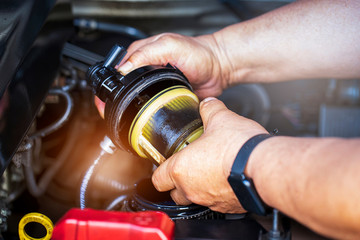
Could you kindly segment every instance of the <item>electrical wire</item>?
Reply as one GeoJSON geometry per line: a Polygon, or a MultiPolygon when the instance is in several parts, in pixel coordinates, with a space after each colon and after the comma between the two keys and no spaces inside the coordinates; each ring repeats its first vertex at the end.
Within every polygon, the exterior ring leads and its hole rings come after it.
{"type": "Polygon", "coordinates": [[[56,121],[52,124],[30,135],[29,138],[32,139],[39,137],[44,137],[57,130],[64,125],[67,121],[68,120],[73,108],[73,101],[70,94],[68,92],[61,89],[50,89],[49,92],[50,95],[59,95],[63,96],[66,102],[66,109],[63,115],[56,121]]]}
{"type": "Polygon", "coordinates": [[[77,136],[79,136],[81,128],[80,127],[80,120],[74,120],[74,121],[69,130],[68,135],[65,141],[65,144],[62,149],[57,158],[55,163],[50,166],[45,172],[37,183],[35,178],[33,169],[32,168],[32,164],[33,158],[31,154],[28,157],[28,163],[24,165],[24,171],[26,179],[28,189],[31,194],[36,197],[43,195],[52,179],[58,171],[65,161],[69,157],[71,153],[73,148],[77,141],[77,136]]]}

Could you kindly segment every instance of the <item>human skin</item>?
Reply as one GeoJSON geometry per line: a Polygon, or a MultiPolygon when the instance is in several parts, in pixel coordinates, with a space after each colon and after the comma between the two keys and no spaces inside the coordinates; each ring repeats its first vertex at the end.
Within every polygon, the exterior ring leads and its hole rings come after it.
{"type": "MultiPolygon", "coordinates": [[[[176,34],[163,34],[135,42],[129,48],[127,57],[117,70],[125,74],[134,69],[146,65],[165,65],[169,63],[179,68],[189,80],[198,96],[202,99],[211,96],[218,96],[225,88],[239,83],[258,82],[273,82],[300,79],[341,78],[360,78],[360,1],[319,1],[298,1],[254,19],[227,27],[213,34],[196,37],[188,37],[176,34]]],[[[252,179],[260,196],[266,204],[276,208],[319,233],[333,238],[350,239],[360,239],[360,173],[360,139],[324,138],[301,138],[280,136],[265,140],[256,147],[250,157],[244,173],[252,179]]],[[[153,174],[153,183],[159,191],[171,191],[171,195],[178,204],[198,203],[220,212],[244,212],[227,181],[232,164],[239,149],[250,137],[267,132],[263,127],[251,120],[241,117],[230,111],[218,99],[208,98],[200,103],[200,112],[205,128],[204,134],[198,139],[163,163],[153,174]]]]}

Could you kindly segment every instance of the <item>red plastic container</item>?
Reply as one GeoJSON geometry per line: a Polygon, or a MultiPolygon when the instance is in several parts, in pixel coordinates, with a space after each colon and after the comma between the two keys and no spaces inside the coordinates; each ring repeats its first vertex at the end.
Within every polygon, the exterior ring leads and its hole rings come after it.
{"type": "Polygon", "coordinates": [[[174,223],[165,213],[159,212],[150,212],[152,211],[132,213],[134,212],[122,212],[104,211],[89,209],[82,210],[78,209],[72,209],[63,216],[55,226],[52,237],[53,240],[114,240],[118,239],[125,240],[168,240],[173,239],[174,231],[174,223]]]}

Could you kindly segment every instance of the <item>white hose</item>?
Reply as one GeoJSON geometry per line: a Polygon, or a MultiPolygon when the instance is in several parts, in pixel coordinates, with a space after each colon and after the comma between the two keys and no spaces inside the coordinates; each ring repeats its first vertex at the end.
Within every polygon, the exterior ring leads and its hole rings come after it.
{"type": "Polygon", "coordinates": [[[109,137],[105,136],[103,140],[100,144],[100,146],[102,149],[99,155],[93,163],[88,169],[86,173],[85,174],[80,187],[80,208],[85,210],[86,206],[86,194],[87,188],[93,173],[98,164],[104,155],[109,154],[113,154],[115,151],[115,146],[109,137]]]}

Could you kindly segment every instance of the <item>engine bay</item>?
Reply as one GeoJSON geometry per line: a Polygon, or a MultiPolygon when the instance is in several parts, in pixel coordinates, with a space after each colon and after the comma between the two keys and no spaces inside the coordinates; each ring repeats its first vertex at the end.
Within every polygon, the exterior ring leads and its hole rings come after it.
{"type": "MultiPolygon", "coordinates": [[[[231,24],[249,19],[292,2],[285,0],[278,1],[158,0],[137,1],[133,0],[88,0],[30,1],[26,2],[9,0],[0,4],[0,11],[7,13],[5,22],[0,27],[1,33],[9,33],[8,38],[0,38],[1,66],[0,71],[4,77],[1,84],[0,117],[0,134],[2,175],[0,189],[0,232],[4,239],[18,239],[18,222],[28,212],[40,212],[56,223],[68,210],[81,206],[81,185],[103,148],[104,136],[108,135],[105,121],[101,118],[94,104],[94,94],[86,76],[87,66],[66,56],[63,49],[68,44],[84,49],[94,58],[106,56],[113,45],[119,44],[127,48],[133,41],[164,32],[174,32],[191,36],[211,33],[231,24]],[[29,25],[15,24],[22,19],[29,25]],[[10,56],[10,52],[15,52],[18,59],[10,56]],[[16,37],[18,42],[9,40],[16,37]]],[[[316,81],[304,80],[267,84],[244,84],[227,89],[219,98],[234,112],[257,121],[269,131],[278,129],[280,135],[308,137],[360,137],[360,80],[321,79],[316,81]]],[[[136,212],[147,210],[165,211],[175,222],[175,239],[259,239],[271,229],[274,216],[260,217],[250,214],[231,215],[214,212],[200,206],[191,206],[187,209],[174,209],[176,205],[167,206],[171,200],[168,194],[162,194],[153,189],[149,180],[155,167],[154,163],[123,150],[118,150],[114,153],[107,154],[91,172],[91,178],[86,185],[86,208],[110,211],[136,212]]],[[[282,215],[281,229],[284,233],[280,239],[315,239],[326,239],[282,215]]],[[[44,235],[44,229],[38,224],[34,224],[25,229],[31,236],[40,237],[44,235]]]]}

